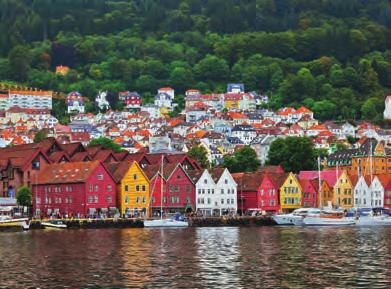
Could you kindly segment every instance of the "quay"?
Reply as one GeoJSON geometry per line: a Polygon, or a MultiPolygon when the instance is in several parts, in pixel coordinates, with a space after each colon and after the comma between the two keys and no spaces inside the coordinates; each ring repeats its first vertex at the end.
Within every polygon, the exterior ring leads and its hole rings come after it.
{"type": "MultiPolygon", "coordinates": [[[[237,227],[264,226],[268,226],[275,225],[274,221],[269,217],[257,217],[246,216],[242,217],[197,217],[189,218],[189,223],[190,227],[222,227],[233,226],[237,227]]],[[[105,219],[60,219],[65,225],[66,223],[68,229],[88,229],[111,228],[140,228],[144,227],[143,223],[144,219],[138,218],[130,219],[116,218],[118,219],[110,218],[105,219]]],[[[41,220],[31,220],[30,229],[42,229],[41,220]]]]}

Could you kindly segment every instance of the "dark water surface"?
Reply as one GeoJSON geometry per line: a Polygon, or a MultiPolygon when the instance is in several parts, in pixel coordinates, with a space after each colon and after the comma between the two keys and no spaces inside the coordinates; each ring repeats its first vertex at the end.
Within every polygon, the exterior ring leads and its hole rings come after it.
{"type": "Polygon", "coordinates": [[[0,233],[0,288],[165,288],[391,288],[391,228],[357,228],[353,227],[336,228],[262,227],[260,228],[197,228],[175,229],[101,229],[97,230],[35,231],[15,233],[0,233]]]}

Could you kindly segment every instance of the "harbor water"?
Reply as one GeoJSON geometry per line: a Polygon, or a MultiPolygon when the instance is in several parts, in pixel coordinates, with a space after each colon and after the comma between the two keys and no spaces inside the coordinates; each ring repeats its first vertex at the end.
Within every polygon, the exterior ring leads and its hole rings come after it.
{"type": "Polygon", "coordinates": [[[0,233],[0,288],[391,288],[391,227],[343,227],[339,228],[273,227],[210,227],[206,228],[164,229],[89,229],[67,230],[33,230],[28,232],[8,233],[0,233]]]}

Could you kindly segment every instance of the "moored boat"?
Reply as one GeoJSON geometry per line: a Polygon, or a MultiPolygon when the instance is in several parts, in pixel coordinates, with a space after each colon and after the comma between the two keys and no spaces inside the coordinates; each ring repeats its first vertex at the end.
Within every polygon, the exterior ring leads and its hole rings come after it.
{"type": "Polygon", "coordinates": [[[66,227],[68,226],[61,221],[59,220],[51,220],[49,221],[45,221],[41,222],[41,225],[45,228],[64,229],[68,228],[66,227]]]}
{"type": "Polygon", "coordinates": [[[281,214],[272,216],[272,219],[279,225],[299,225],[302,221],[304,216],[308,214],[310,208],[299,208],[288,214],[281,214]]]}
{"type": "Polygon", "coordinates": [[[384,215],[382,211],[378,211],[376,214],[372,209],[358,209],[356,212],[356,225],[361,226],[376,226],[391,225],[391,218],[389,215],[385,214],[384,215]]]}
{"type": "Polygon", "coordinates": [[[322,210],[318,216],[310,216],[304,217],[303,221],[304,225],[309,226],[340,226],[355,225],[356,223],[354,219],[354,218],[344,216],[344,212],[340,211],[328,210],[322,210]]]}
{"type": "Polygon", "coordinates": [[[181,215],[179,214],[177,214],[173,216],[174,217],[163,219],[149,220],[145,220],[144,223],[144,227],[188,227],[189,225],[188,221],[181,215]]]}

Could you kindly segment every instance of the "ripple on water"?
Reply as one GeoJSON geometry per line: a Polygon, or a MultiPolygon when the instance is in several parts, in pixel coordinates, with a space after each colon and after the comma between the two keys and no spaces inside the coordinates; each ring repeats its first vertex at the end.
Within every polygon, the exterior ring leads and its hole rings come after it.
{"type": "Polygon", "coordinates": [[[391,228],[326,228],[264,227],[262,228],[200,228],[152,230],[138,229],[71,230],[67,231],[35,231],[0,235],[0,288],[22,288],[29,287],[54,288],[256,288],[391,288],[391,262],[389,257],[391,241],[391,228]]]}

